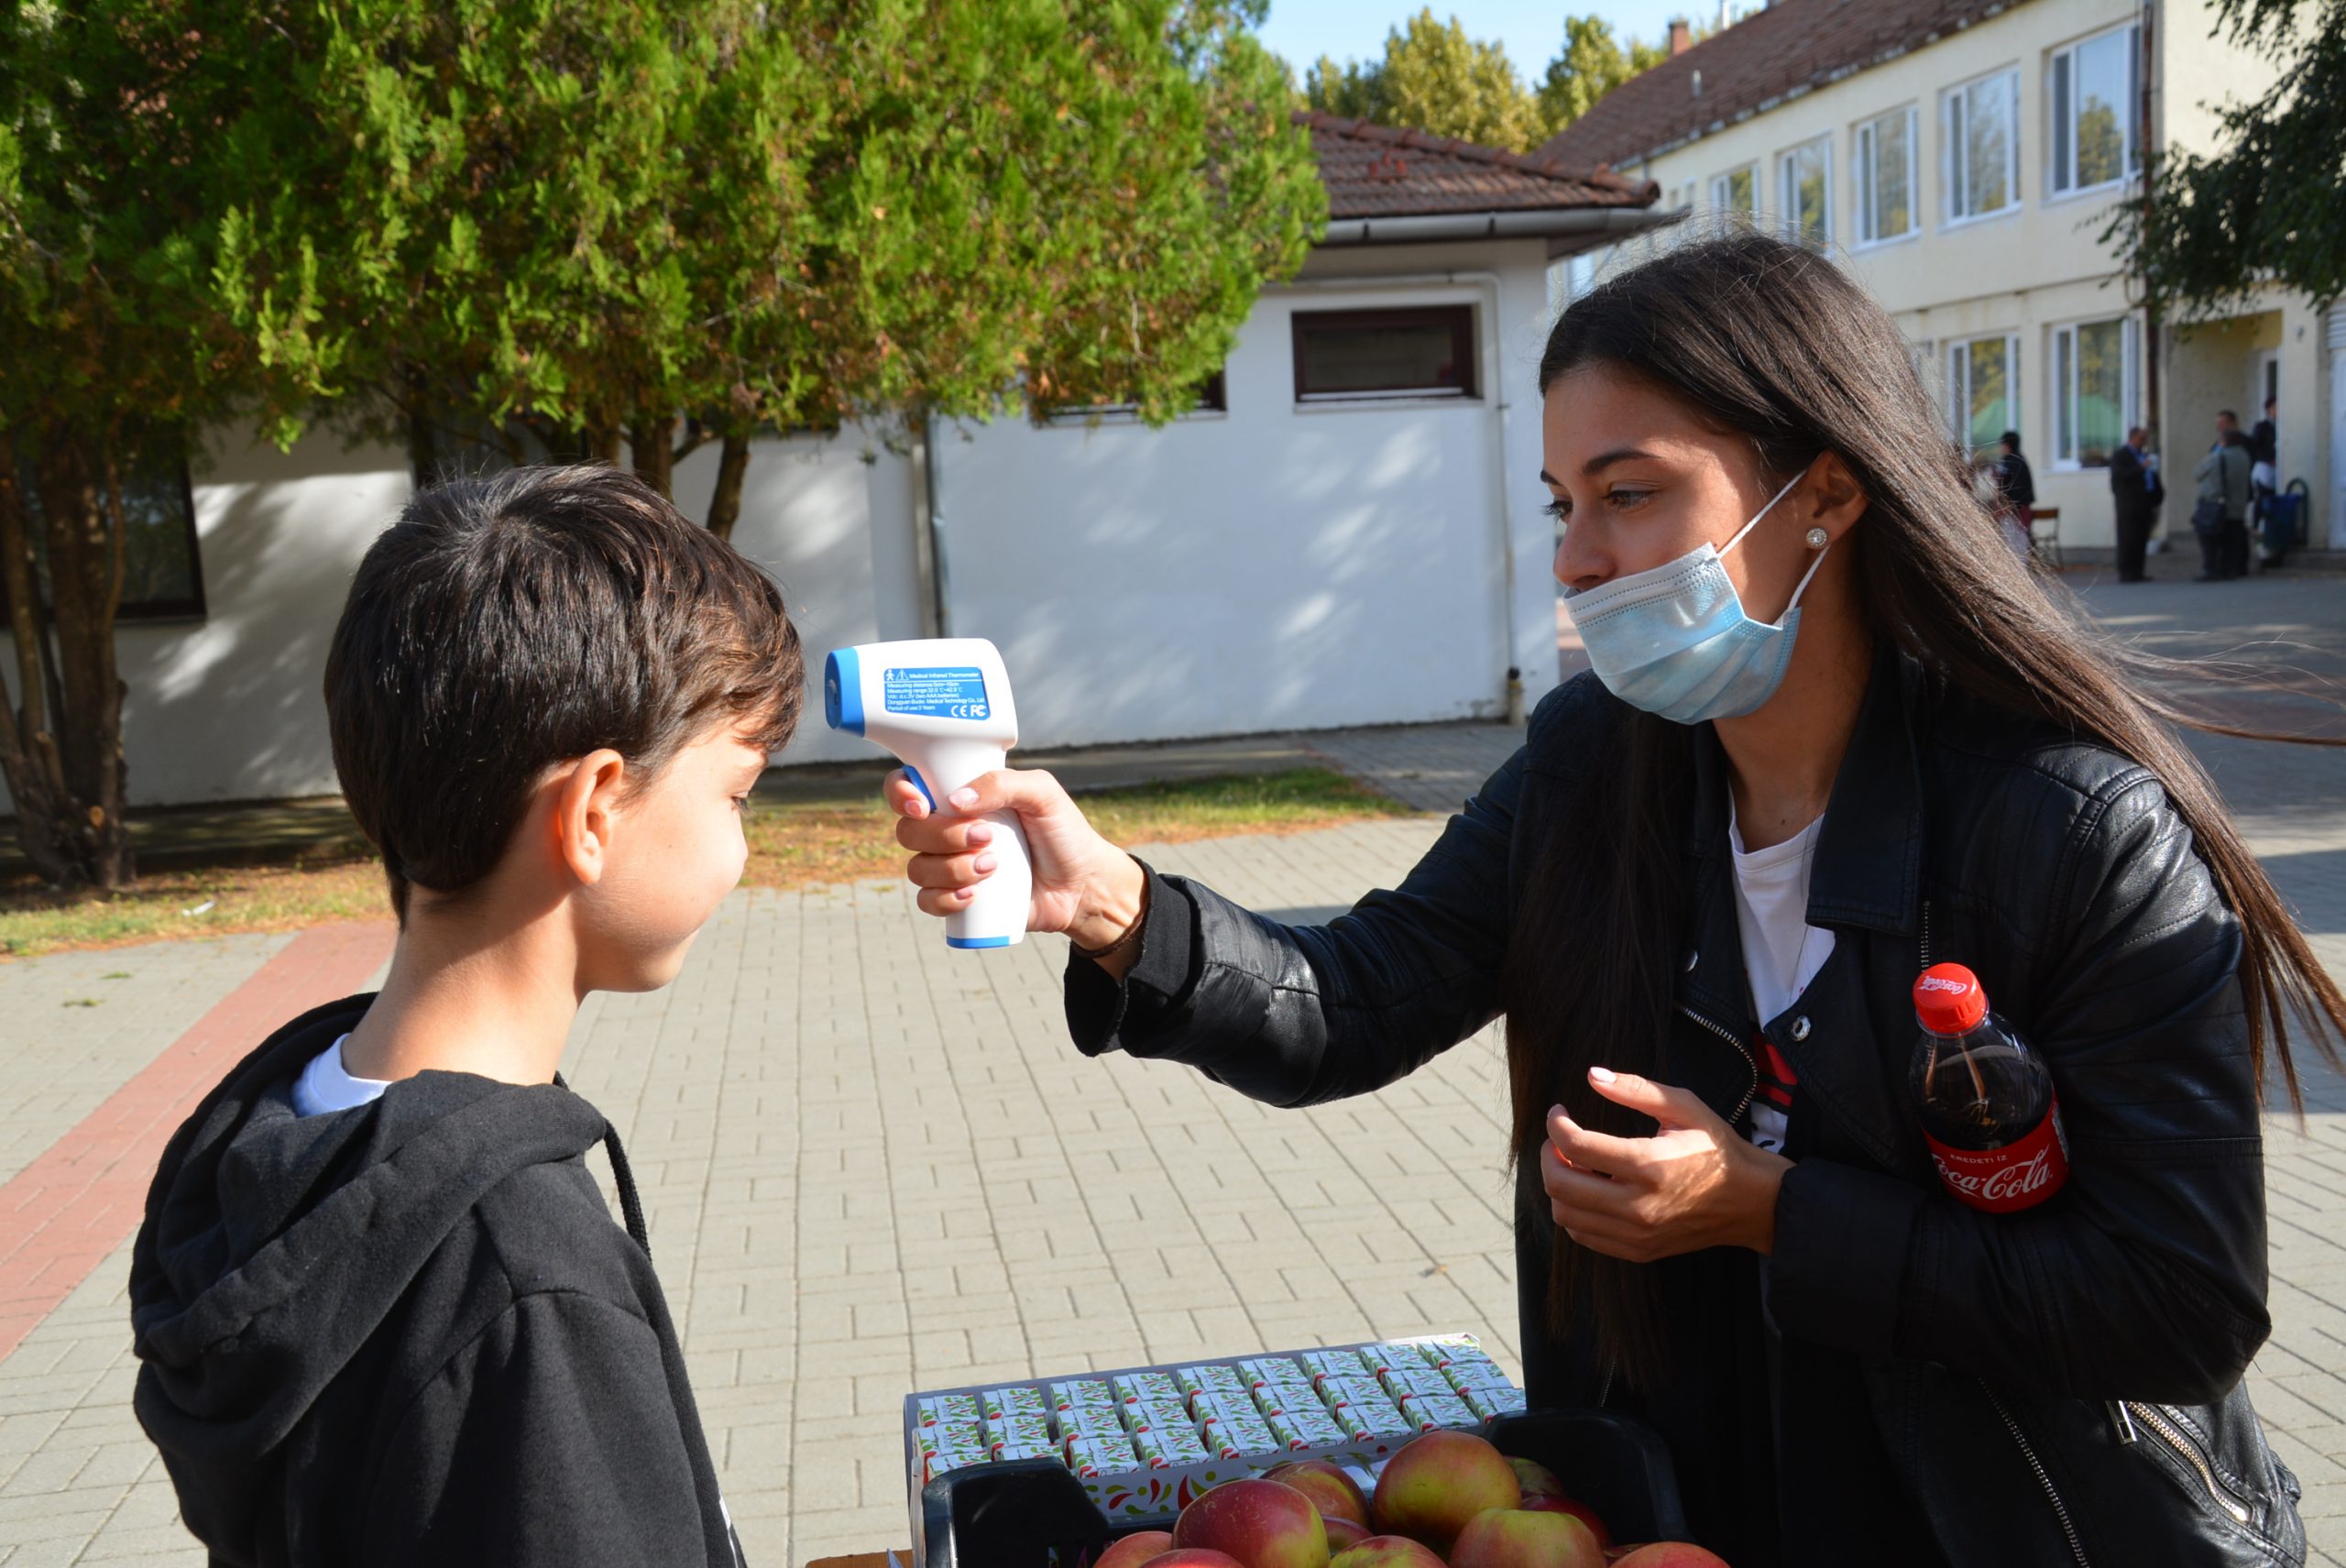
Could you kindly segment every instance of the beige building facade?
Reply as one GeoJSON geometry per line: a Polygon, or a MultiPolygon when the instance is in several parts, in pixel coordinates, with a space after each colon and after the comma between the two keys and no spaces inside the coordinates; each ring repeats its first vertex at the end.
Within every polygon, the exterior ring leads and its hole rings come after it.
{"type": "MultiPolygon", "coordinates": [[[[2212,322],[2153,325],[2106,233],[2119,203],[2139,198],[2144,151],[2213,146],[2217,104],[2264,92],[2274,64],[2217,38],[2214,7],[2201,0],[2144,5],[2120,0],[2029,0],[2009,5],[1900,5],[1889,0],[1788,0],[1693,47],[1629,85],[1644,89],[1610,126],[1573,127],[1547,150],[1654,180],[1694,220],[1736,213],[1803,236],[1847,266],[1894,315],[1957,439],[1985,458],[2006,429],[2019,432],[2042,505],[2056,508],[2065,547],[2108,547],[2115,542],[2106,455],[2132,423],[2147,424],[2167,473],[2166,532],[2188,536],[2192,465],[2212,444],[2216,411],[2231,409],[2252,428],[2267,396],[2276,399],[2280,483],[2301,478],[2310,497],[2309,543],[2346,547],[2346,326],[2305,298],[2269,289],[2238,313],[2212,322]],[[1785,83],[1787,59],[1810,48],[1808,80],[1785,83]],[[1849,15],[1876,10],[1871,34],[1851,28],[1849,15]]],[[[1584,286],[1605,263],[1583,260],[1565,274],[1563,291],[1584,286]]]]}

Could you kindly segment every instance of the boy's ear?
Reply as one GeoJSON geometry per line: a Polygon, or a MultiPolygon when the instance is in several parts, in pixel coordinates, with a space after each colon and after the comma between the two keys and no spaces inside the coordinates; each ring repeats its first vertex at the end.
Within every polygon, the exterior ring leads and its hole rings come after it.
{"type": "Polygon", "coordinates": [[[591,886],[599,881],[608,854],[626,765],[623,757],[614,750],[600,749],[562,767],[552,782],[554,795],[554,828],[557,855],[580,883],[591,886]]]}

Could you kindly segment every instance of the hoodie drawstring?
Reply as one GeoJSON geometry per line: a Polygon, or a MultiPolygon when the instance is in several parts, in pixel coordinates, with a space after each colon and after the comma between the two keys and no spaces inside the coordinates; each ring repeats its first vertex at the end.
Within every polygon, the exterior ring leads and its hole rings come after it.
{"type": "MultiPolygon", "coordinates": [[[[649,1257],[648,1229],[630,1164],[615,1125],[606,1119],[602,1138],[609,1156],[620,1201],[625,1230],[649,1257]]],[[[554,1086],[568,1091],[569,1086],[558,1070],[551,1080],[554,1086]]]]}
{"type": "Polygon", "coordinates": [[[642,1208],[627,1155],[615,1126],[607,1120],[602,1139],[608,1152],[627,1231],[639,1246],[649,1255],[648,1232],[642,1208]]]}

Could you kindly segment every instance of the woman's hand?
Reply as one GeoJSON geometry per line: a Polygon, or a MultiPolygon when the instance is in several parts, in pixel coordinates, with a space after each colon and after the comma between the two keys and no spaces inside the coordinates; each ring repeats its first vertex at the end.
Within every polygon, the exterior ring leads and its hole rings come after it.
{"type": "Polygon", "coordinates": [[[1652,1136],[1622,1138],[1584,1129],[1557,1106],[1549,1114],[1550,1139],[1540,1150],[1541,1178],[1557,1224],[1576,1242],[1599,1253],[1640,1264],[1721,1245],[1744,1246],[1764,1255],[1771,1250],[1775,1201],[1783,1174],[1793,1162],[1749,1144],[1690,1091],[1592,1067],[1590,1083],[1607,1099],[1656,1118],[1661,1127],[1652,1136]]]}
{"type": "MultiPolygon", "coordinates": [[[[997,867],[989,849],[997,828],[978,818],[990,812],[1014,811],[1025,834],[1034,877],[1028,929],[1066,933],[1077,946],[1096,948],[1113,945],[1142,916],[1146,877],[1135,861],[1097,833],[1056,779],[1047,772],[1003,770],[983,775],[932,809],[901,768],[888,775],[882,795],[900,817],[895,828],[900,844],[915,852],[906,871],[923,912],[942,916],[966,906],[972,888],[997,867]]],[[[1120,977],[1137,955],[1136,943],[1102,963],[1120,977]]]]}

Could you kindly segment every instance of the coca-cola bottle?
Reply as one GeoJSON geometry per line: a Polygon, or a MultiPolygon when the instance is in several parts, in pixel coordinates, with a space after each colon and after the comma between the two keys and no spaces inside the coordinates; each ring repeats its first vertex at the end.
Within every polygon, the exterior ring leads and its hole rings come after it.
{"type": "Polygon", "coordinates": [[[2064,1185],[2068,1170],[2067,1147],[2049,1069],[2002,1020],[1991,1013],[1977,978],[1963,965],[1943,962],[1925,970],[1915,983],[1913,996],[1922,1032],[1910,1077],[1927,1140],[1944,1185],[1952,1195],[1986,1212],[2009,1212],[2032,1207],[2052,1197],[2064,1185]]]}

